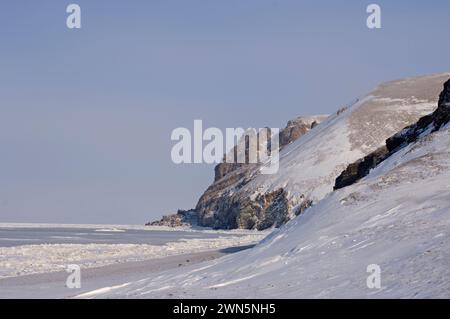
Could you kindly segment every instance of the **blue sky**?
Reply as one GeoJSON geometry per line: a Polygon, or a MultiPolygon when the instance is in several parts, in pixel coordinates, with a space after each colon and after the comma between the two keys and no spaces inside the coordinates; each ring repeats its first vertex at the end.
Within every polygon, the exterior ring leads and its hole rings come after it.
{"type": "Polygon", "coordinates": [[[65,26],[67,1],[16,1],[1,4],[0,22],[0,222],[135,223],[139,224],[180,208],[190,208],[213,179],[213,167],[208,165],[174,165],[170,158],[170,132],[177,127],[192,127],[194,119],[202,119],[205,126],[226,127],[282,127],[290,119],[299,115],[330,113],[384,81],[408,76],[450,71],[450,44],[448,40],[450,1],[376,1],[382,8],[382,30],[370,30],[365,26],[367,1],[284,1],[280,0],[174,1],[74,1],[82,8],[82,30],[70,30],[65,26]]]}

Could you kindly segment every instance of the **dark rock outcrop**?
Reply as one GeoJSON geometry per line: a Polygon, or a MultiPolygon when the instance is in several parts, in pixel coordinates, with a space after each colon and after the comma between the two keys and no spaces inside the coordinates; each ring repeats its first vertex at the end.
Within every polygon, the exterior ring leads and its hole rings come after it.
{"type": "Polygon", "coordinates": [[[433,113],[420,118],[416,123],[405,128],[398,133],[387,139],[385,145],[363,158],[351,164],[337,177],[334,188],[336,190],[353,184],[369,174],[370,170],[376,167],[383,161],[407,145],[416,141],[423,135],[427,133],[432,133],[438,130],[443,126],[450,122],[450,79],[444,84],[444,88],[440,95],[437,109],[433,113]]]}
{"type": "Polygon", "coordinates": [[[369,173],[371,169],[375,167],[385,159],[386,159],[389,153],[387,146],[383,146],[378,149],[372,153],[359,160],[354,163],[350,164],[336,179],[334,190],[339,189],[353,184],[369,173]]]}
{"type": "Polygon", "coordinates": [[[277,227],[280,226],[288,220],[288,216],[289,206],[285,191],[281,189],[270,193],[257,195],[254,199],[249,198],[241,199],[231,197],[227,197],[221,202],[217,204],[223,206],[216,209],[221,209],[227,211],[224,214],[216,215],[210,220],[203,220],[201,224],[206,223],[211,227],[218,229],[233,229],[238,228],[264,230],[273,226],[277,227]]]}
{"type": "Polygon", "coordinates": [[[176,227],[192,225],[198,225],[198,216],[196,212],[192,210],[184,211],[186,210],[178,210],[176,214],[174,214],[163,216],[161,220],[151,222],[144,224],[147,226],[163,226],[176,227]]]}

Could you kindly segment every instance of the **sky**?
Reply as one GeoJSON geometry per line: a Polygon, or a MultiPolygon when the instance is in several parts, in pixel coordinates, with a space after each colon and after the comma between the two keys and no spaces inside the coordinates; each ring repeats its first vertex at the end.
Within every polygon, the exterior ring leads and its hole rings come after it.
{"type": "Polygon", "coordinates": [[[411,76],[450,71],[449,1],[375,1],[381,6],[382,29],[372,30],[366,27],[368,1],[212,0],[151,0],[112,0],[32,1],[16,0],[2,3],[0,13],[0,222],[142,224],[178,209],[191,209],[214,178],[213,165],[201,164],[174,165],[170,156],[174,142],[169,138],[173,129],[180,127],[193,128],[194,119],[202,119],[204,127],[284,127],[288,120],[301,115],[328,114],[368,92],[381,82],[411,76]],[[82,29],[68,29],[66,8],[71,2],[81,6],[82,29]]]}

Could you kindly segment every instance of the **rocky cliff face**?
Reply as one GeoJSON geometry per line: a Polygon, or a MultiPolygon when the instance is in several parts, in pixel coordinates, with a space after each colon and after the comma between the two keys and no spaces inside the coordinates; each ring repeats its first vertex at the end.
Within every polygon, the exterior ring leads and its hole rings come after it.
{"type": "MultiPolygon", "coordinates": [[[[303,117],[299,117],[293,120],[288,121],[287,126],[280,131],[279,137],[279,141],[280,151],[286,146],[293,142],[299,138],[317,125],[327,117],[327,115],[320,115],[322,116],[303,117]]],[[[237,171],[242,168],[245,170],[250,170],[259,166],[257,165],[248,163],[248,155],[247,153],[250,145],[246,144],[245,146],[246,158],[247,159],[245,164],[239,163],[224,163],[218,164],[215,168],[215,175],[214,182],[218,181],[230,173],[237,171]]],[[[233,152],[237,157],[238,148],[236,145],[231,152],[233,152]]],[[[246,143],[242,139],[239,143],[246,143]]],[[[261,145],[258,147],[262,147],[261,145]]]]}
{"type": "Polygon", "coordinates": [[[405,128],[396,134],[386,140],[385,145],[363,158],[351,164],[337,177],[334,189],[339,189],[353,184],[369,174],[370,170],[374,168],[382,162],[400,149],[415,141],[425,134],[435,132],[445,125],[450,122],[450,79],[444,84],[444,88],[439,97],[438,106],[434,112],[421,118],[415,123],[405,128]]]}
{"type": "MultiPolygon", "coordinates": [[[[198,213],[200,225],[223,229],[231,229],[238,228],[263,230],[273,226],[278,227],[293,217],[293,213],[290,213],[292,205],[287,198],[287,192],[281,187],[269,192],[251,196],[247,193],[239,191],[259,174],[259,164],[235,164],[221,163],[216,168],[216,177],[215,181],[200,198],[195,208],[198,213]],[[222,174],[217,174],[218,170],[222,174]]],[[[308,132],[328,116],[299,117],[288,122],[286,127],[280,131],[280,151],[308,132]]]]}
{"type": "MultiPolygon", "coordinates": [[[[265,229],[272,226],[279,226],[289,220],[287,213],[290,208],[286,199],[286,192],[281,188],[266,194],[261,194],[252,199],[247,196],[232,197],[232,193],[247,184],[258,172],[259,164],[248,164],[248,154],[249,144],[244,147],[246,154],[247,163],[220,163],[215,168],[214,183],[208,188],[198,201],[195,210],[191,210],[188,219],[185,211],[180,210],[175,214],[165,216],[159,221],[151,222],[147,225],[181,226],[192,223],[202,226],[225,229],[243,228],[248,229],[265,229]],[[226,212],[219,214],[211,214],[211,212],[226,212]],[[195,218],[192,212],[196,212],[195,218]]],[[[287,146],[305,134],[329,116],[326,115],[306,117],[299,117],[288,122],[286,127],[280,131],[279,138],[280,151],[287,146]]],[[[238,148],[236,145],[231,152],[237,157],[238,148]]],[[[246,143],[242,139],[239,143],[246,143]]]]}

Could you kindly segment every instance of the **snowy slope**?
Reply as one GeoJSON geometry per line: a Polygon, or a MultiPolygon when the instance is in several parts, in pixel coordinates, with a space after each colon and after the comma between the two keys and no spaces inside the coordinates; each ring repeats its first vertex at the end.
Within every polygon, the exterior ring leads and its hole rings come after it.
{"type": "Polygon", "coordinates": [[[107,288],[79,296],[83,298],[125,297],[140,298],[188,297],[243,298],[292,298],[361,297],[365,298],[430,297],[450,297],[450,128],[447,127],[422,139],[398,152],[384,162],[359,183],[332,193],[299,217],[272,233],[253,249],[189,268],[161,273],[152,278],[107,288]],[[366,270],[371,263],[381,266],[381,289],[368,289],[366,283],[368,274],[366,270]]]}
{"type": "Polygon", "coordinates": [[[278,173],[272,175],[254,174],[231,183],[226,189],[220,188],[220,192],[215,193],[214,185],[202,196],[197,207],[202,219],[218,228],[227,227],[261,227],[256,221],[261,216],[271,215],[264,211],[254,213],[256,208],[261,206],[261,196],[266,198],[264,207],[270,207],[271,203],[267,198],[282,202],[286,199],[287,205],[280,205],[276,211],[271,213],[283,221],[295,217],[300,208],[310,202],[318,202],[333,190],[336,177],[350,164],[379,148],[387,138],[405,127],[414,123],[421,117],[436,110],[439,94],[442,89],[442,84],[450,77],[450,73],[410,78],[384,83],[352,105],[337,112],[286,147],[280,153],[280,168],[278,173]],[[281,190],[284,197],[271,195],[281,190]]]}
{"type": "Polygon", "coordinates": [[[450,72],[434,75],[403,79],[384,83],[340,114],[335,114],[304,136],[282,151],[280,155],[280,170],[278,174],[270,175],[260,175],[240,191],[247,193],[257,193],[273,191],[281,187],[285,188],[289,193],[289,198],[294,200],[302,195],[315,201],[319,200],[332,191],[337,176],[345,169],[347,165],[368,154],[384,144],[386,139],[406,126],[416,122],[419,118],[434,111],[444,82],[450,77],[450,72]]]}

